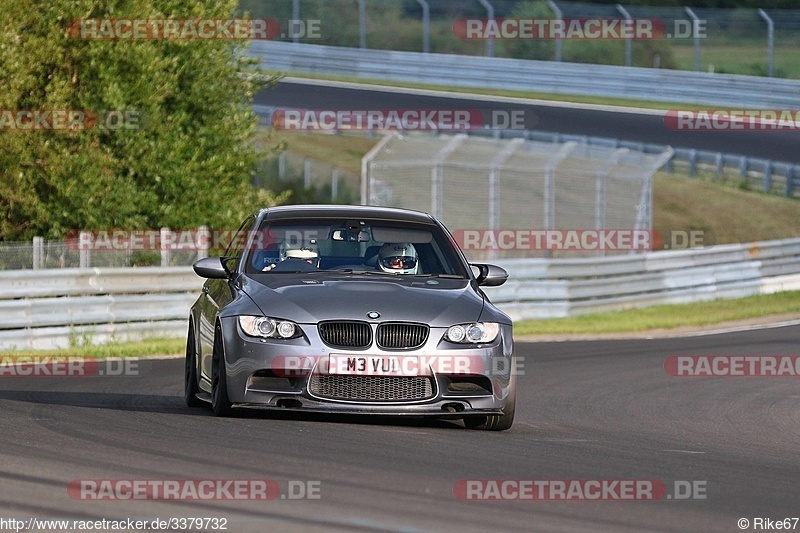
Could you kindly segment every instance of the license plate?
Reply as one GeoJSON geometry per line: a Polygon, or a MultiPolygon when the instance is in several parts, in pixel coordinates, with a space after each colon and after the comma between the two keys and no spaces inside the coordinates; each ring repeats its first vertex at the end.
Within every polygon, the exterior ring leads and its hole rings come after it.
{"type": "Polygon", "coordinates": [[[385,376],[416,376],[424,374],[424,370],[419,368],[417,364],[409,364],[408,358],[397,356],[373,355],[329,354],[328,374],[335,375],[385,376]]]}

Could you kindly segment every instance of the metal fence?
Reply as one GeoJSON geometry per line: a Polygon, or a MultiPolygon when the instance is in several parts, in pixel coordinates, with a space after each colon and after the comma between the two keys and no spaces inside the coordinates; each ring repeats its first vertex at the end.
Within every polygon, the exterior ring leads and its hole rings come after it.
{"type": "MultiPolygon", "coordinates": [[[[529,227],[544,230],[598,230],[615,229],[650,230],[652,226],[652,176],[672,155],[671,148],[652,154],[621,147],[582,144],[572,141],[561,143],[529,140],[522,138],[507,140],[460,135],[390,134],[363,159],[362,203],[427,211],[443,221],[451,231],[476,230],[518,230],[529,227]]],[[[524,249],[487,252],[490,257],[526,257],[537,254],[558,252],[524,249]]]]}
{"type": "MultiPolygon", "coordinates": [[[[710,175],[719,180],[734,179],[739,180],[743,189],[751,189],[793,197],[800,197],[800,168],[792,163],[756,158],[738,154],[683,148],[674,148],[672,156],[663,168],[668,172],[693,177],[703,174],[710,175]]],[[[662,145],[623,140],[614,138],[528,130],[518,130],[478,129],[465,132],[469,135],[508,139],[522,138],[549,143],[560,143],[573,142],[602,147],[625,148],[650,154],[664,153],[666,147],[662,145]]],[[[253,107],[265,126],[271,126],[273,114],[283,108],[258,105],[253,107]]],[[[365,135],[375,136],[377,132],[370,130],[365,135]]]]}
{"type": "Polygon", "coordinates": [[[35,236],[31,242],[0,242],[0,271],[23,270],[150,267],[190,266],[199,259],[207,257],[212,245],[228,246],[224,240],[232,235],[232,231],[210,233],[207,228],[201,227],[195,230],[175,232],[166,227],[155,231],[118,231],[80,232],[78,237],[61,240],[47,240],[35,236]]]}
{"type": "Polygon", "coordinates": [[[255,17],[272,17],[281,20],[319,20],[320,36],[311,36],[302,22],[296,30],[283,32],[282,40],[323,45],[390,50],[491,56],[665,68],[800,78],[800,69],[794,59],[800,47],[800,9],[725,9],[639,6],[625,4],[603,4],[554,0],[532,2],[520,0],[272,0],[267,3],[257,0],[241,0],[241,6],[255,17]],[[527,45],[511,42],[461,40],[453,32],[454,21],[466,18],[507,18],[647,18],[661,21],[670,37],[659,41],[604,41],[600,44],[558,40],[527,45]]]}

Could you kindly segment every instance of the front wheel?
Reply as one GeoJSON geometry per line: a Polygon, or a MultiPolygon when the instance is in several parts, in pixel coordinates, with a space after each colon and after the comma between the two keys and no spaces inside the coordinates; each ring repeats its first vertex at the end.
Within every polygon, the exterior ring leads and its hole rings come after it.
{"type": "Polygon", "coordinates": [[[215,333],[212,364],[212,408],[214,415],[221,417],[228,417],[235,414],[232,404],[229,399],[227,385],[227,380],[221,329],[217,326],[215,333]]]}

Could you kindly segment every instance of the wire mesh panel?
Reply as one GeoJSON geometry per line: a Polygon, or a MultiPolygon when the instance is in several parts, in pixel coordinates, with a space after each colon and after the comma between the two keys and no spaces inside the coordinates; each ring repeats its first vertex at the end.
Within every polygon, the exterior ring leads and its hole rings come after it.
{"type": "Polygon", "coordinates": [[[673,151],[665,147],[661,153],[647,153],[614,146],[591,145],[574,142],[549,142],[518,139],[508,140],[450,135],[405,134],[393,136],[365,162],[365,201],[372,205],[391,206],[430,212],[442,220],[471,259],[613,254],[645,250],[598,245],[598,235],[606,230],[648,231],[652,224],[651,175],[666,162],[673,151]]]}

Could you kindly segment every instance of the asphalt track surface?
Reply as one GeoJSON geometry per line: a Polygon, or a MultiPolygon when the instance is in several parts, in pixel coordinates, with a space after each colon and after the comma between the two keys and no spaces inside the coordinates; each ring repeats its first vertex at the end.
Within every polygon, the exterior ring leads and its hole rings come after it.
{"type": "MultiPolygon", "coordinates": [[[[658,144],[728,153],[800,164],[800,130],[788,131],[706,131],[700,132],[672,131],[664,125],[664,112],[611,110],[603,106],[566,106],[558,103],[510,101],[492,101],[493,97],[476,98],[469,95],[435,96],[400,92],[378,87],[360,88],[353,84],[329,84],[321,81],[285,80],[273,88],[261,92],[255,96],[255,104],[271,106],[318,110],[377,110],[400,109],[429,110],[481,110],[487,117],[492,110],[510,111],[524,111],[525,128],[551,132],[616,138],[638,142],[658,144]]],[[[682,109],[677,103],[674,109],[682,109]]]]}
{"type": "Polygon", "coordinates": [[[800,325],[725,334],[671,339],[517,344],[517,353],[524,358],[516,423],[510,431],[497,433],[466,430],[457,422],[305,416],[257,412],[233,419],[216,419],[205,409],[187,409],[182,400],[182,360],[141,361],[137,376],[68,378],[50,377],[0,377],[0,518],[145,519],[180,517],[226,517],[229,531],[333,531],[738,531],[737,519],[797,517],[800,513],[800,391],[797,378],[670,377],[662,366],[668,355],[797,355],[800,325]],[[469,479],[657,479],[671,488],[675,480],[706,481],[707,499],[684,501],[461,501],[454,496],[454,483],[469,479]],[[255,501],[86,501],[69,497],[66,488],[75,479],[269,479],[277,481],[286,495],[289,481],[320,481],[320,499],[255,501]]]}

